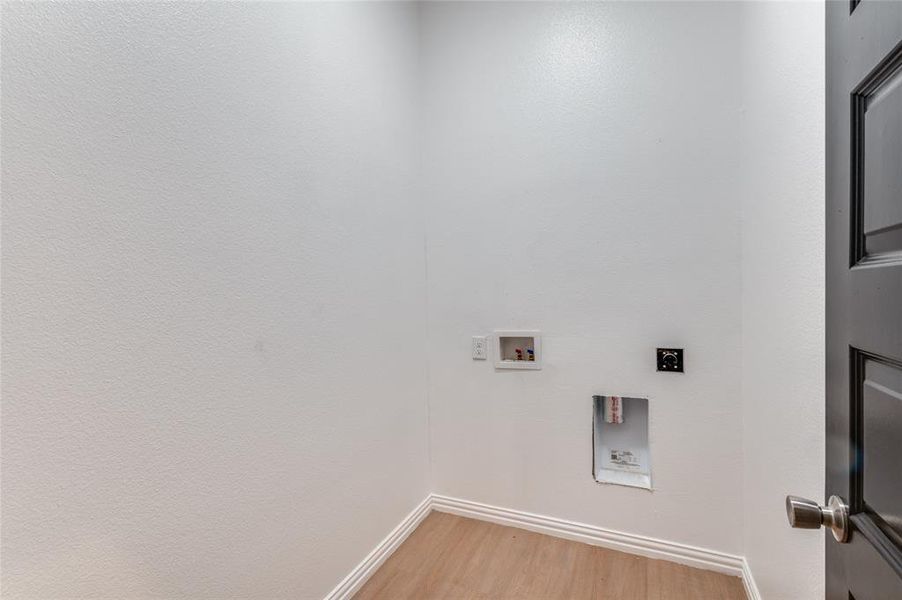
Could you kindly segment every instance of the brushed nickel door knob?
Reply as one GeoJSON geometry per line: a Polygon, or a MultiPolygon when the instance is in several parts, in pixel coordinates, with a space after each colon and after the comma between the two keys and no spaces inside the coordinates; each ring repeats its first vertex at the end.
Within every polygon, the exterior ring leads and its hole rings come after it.
{"type": "Polygon", "coordinates": [[[788,495],[786,499],[786,511],[790,526],[794,528],[813,529],[819,529],[822,525],[830,528],[835,539],[841,543],[847,543],[849,535],[849,521],[848,506],[841,497],[834,495],[830,497],[826,507],[821,506],[817,503],[809,499],[788,495]]]}

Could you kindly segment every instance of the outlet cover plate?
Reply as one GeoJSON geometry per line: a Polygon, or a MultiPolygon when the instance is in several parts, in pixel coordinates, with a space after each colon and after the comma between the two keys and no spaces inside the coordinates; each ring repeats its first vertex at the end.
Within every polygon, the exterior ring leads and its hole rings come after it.
{"type": "Polygon", "coordinates": [[[675,372],[680,373],[684,372],[684,350],[681,348],[657,348],[656,354],[657,360],[657,371],[662,372],[675,372]]]}
{"type": "Polygon", "coordinates": [[[488,346],[488,341],[486,336],[472,336],[472,358],[475,360],[487,360],[488,346]]]}

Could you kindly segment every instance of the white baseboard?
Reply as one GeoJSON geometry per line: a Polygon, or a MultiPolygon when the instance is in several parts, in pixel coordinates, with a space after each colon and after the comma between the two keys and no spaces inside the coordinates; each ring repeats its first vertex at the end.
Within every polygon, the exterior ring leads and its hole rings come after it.
{"type": "Polygon", "coordinates": [[[351,573],[328,594],[324,600],[349,600],[391,555],[430,512],[432,498],[430,494],[410,513],[403,520],[364,560],[353,569],[351,573]]]}
{"type": "Polygon", "coordinates": [[[432,508],[435,510],[511,526],[655,559],[659,559],[739,577],[743,575],[744,558],[715,551],[652,538],[605,529],[590,525],[448,497],[432,495],[432,508]]]}
{"type": "Polygon", "coordinates": [[[748,600],[761,600],[761,596],[753,577],[750,567],[746,559],[742,558],[743,570],[741,576],[748,600]]]}
{"type": "Polygon", "coordinates": [[[606,529],[581,523],[432,494],[428,497],[400,523],[324,600],[349,600],[432,510],[510,526],[624,552],[735,576],[741,577],[749,600],[762,600],[747,562],[743,557],[663,540],[606,529]]]}

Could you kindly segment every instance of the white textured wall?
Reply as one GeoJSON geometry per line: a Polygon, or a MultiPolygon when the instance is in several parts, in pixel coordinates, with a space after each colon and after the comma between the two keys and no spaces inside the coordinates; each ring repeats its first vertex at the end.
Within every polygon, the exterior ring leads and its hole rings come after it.
{"type": "Polygon", "coordinates": [[[822,533],[792,531],[785,525],[781,498],[788,492],[823,497],[823,16],[820,4],[643,3],[211,4],[7,4],[3,5],[2,90],[2,396],[2,596],[322,597],[430,490],[747,556],[766,600],[821,597],[822,533]],[[591,476],[591,394],[620,392],[651,397],[654,492],[595,484],[591,476]],[[469,358],[470,337],[499,328],[542,328],[547,365],[541,372],[501,372],[469,358]],[[667,343],[687,348],[686,375],[655,374],[652,349],[667,343]],[[428,474],[427,392],[430,400],[434,486],[428,474]]]}
{"type": "Polygon", "coordinates": [[[424,171],[428,209],[429,378],[433,462],[436,492],[740,554],[742,530],[736,516],[741,512],[740,293],[739,203],[736,188],[739,120],[738,5],[722,3],[426,3],[421,9],[422,70],[424,81],[424,171]],[[654,492],[594,483],[591,471],[592,394],[608,392],[650,396],[654,492]],[[538,328],[544,332],[545,369],[538,372],[495,372],[490,363],[470,360],[470,337],[496,329],[538,328]],[[654,347],[671,344],[687,348],[686,375],[655,373],[654,347]]]}
{"type": "Polygon", "coordinates": [[[742,7],[742,79],[743,109],[741,132],[742,166],[739,190],[742,201],[743,268],[742,282],[744,449],[744,551],[763,597],[767,600],[806,600],[824,597],[823,531],[791,530],[786,523],[783,500],[788,492],[824,502],[824,6],[821,2],[802,3],[754,2],[742,7]]]}
{"type": "Polygon", "coordinates": [[[325,594],[428,493],[424,343],[424,266],[420,202],[412,184],[415,165],[416,7],[403,4],[296,4],[4,3],[2,51],[3,259],[2,551],[3,597],[319,598],[325,594]]]}

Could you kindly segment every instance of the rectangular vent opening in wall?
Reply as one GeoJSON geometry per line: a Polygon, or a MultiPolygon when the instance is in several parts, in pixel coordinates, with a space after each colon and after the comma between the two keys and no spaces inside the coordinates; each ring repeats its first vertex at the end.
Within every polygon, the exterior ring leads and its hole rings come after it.
{"type": "Polygon", "coordinates": [[[540,331],[528,330],[530,331],[495,331],[494,336],[494,346],[495,367],[499,369],[517,369],[538,370],[542,368],[542,353],[540,331]]]}
{"type": "Polygon", "coordinates": [[[593,396],[593,474],[596,482],[651,489],[651,473],[648,434],[649,412],[649,403],[647,398],[616,396],[593,396]]]}

